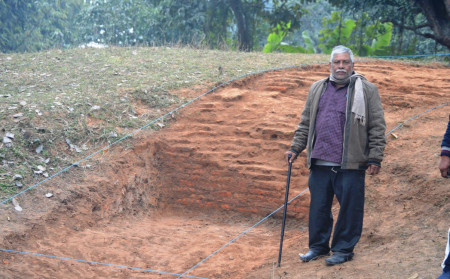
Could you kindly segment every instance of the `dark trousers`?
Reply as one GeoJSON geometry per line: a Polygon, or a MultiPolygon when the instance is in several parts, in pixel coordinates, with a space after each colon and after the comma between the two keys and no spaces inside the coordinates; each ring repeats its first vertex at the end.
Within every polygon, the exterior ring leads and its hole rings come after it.
{"type": "Polygon", "coordinates": [[[445,252],[446,252],[444,260],[442,265],[443,267],[444,272],[449,272],[450,274],[450,230],[449,228],[448,235],[447,244],[445,252]]]}
{"type": "Polygon", "coordinates": [[[331,246],[331,251],[335,253],[349,254],[353,252],[354,247],[360,239],[362,231],[364,210],[364,194],[365,174],[365,170],[343,170],[338,167],[312,166],[309,178],[309,186],[311,198],[310,202],[309,223],[309,248],[312,250],[327,253],[330,249],[329,243],[333,226],[333,218],[331,210],[334,196],[335,194],[340,205],[340,209],[337,221],[334,230],[331,246]]]}

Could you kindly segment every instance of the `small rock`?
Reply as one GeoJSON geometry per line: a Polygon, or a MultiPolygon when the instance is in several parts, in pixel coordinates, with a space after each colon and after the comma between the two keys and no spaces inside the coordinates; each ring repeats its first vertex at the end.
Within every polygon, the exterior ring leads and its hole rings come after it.
{"type": "Polygon", "coordinates": [[[46,169],[44,166],[38,165],[37,168],[39,171],[44,172],[46,169]]]}
{"type": "Polygon", "coordinates": [[[23,186],[23,185],[20,181],[16,181],[15,184],[17,188],[22,188],[23,186]]]}
{"type": "Polygon", "coordinates": [[[15,180],[21,180],[24,178],[19,174],[15,174],[13,178],[15,180]]]}
{"type": "Polygon", "coordinates": [[[22,209],[19,204],[14,197],[12,200],[12,202],[14,206],[15,210],[21,212],[22,210],[22,209]]]}
{"type": "Polygon", "coordinates": [[[13,114],[13,118],[19,118],[23,116],[23,113],[18,113],[14,115],[13,114]]]}
{"type": "Polygon", "coordinates": [[[22,101],[18,103],[22,106],[24,106],[28,103],[26,101],[22,101]]]}
{"type": "Polygon", "coordinates": [[[7,132],[5,135],[5,137],[12,139],[14,139],[14,135],[15,136],[13,133],[7,132]]]}
{"type": "Polygon", "coordinates": [[[48,197],[46,198],[50,198],[54,195],[52,193],[48,193],[44,196],[48,197]]]}
{"type": "Polygon", "coordinates": [[[82,151],[79,147],[75,145],[71,145],[72,148],[76,150],[75,151],[78,153],[81,153],[82,151]]]}
{"type": "Polygon", "coordinates": [[[39,157],[39,161],[44,163],[47,164],[49,163],[50,159],[50,158],[45,159],[41,157],[39,157]]]}
{"type": "Polygon", "coordinates": [[[40,145],[36,148],[36,152],[37,154],[41,153],[43,149],[43,145],[42,144],[40,145]]]}
{"type": "Polygon", "coordinates": [[[99,110],[101,107],[97,105],[95,105],[90,109],[93,110],[99,110]]]}
{"type": "Polygon", "coordinates": [[[12,140],[8,137],[4,136],[6,137],[3,137],[3,143],[7,144],[12,143],[12,140]]]}
{"type": "Polygon", "coordinates": [[[113,131],[112,130],[109,134],[109,137],[116,138],[118,137],[117,133],[113,131]]]}
{"type": "Polygon", "coordinates": [[[163,123],[159,122],[156,124],[161,128],[165,127],[165,125],[163,123]]]}

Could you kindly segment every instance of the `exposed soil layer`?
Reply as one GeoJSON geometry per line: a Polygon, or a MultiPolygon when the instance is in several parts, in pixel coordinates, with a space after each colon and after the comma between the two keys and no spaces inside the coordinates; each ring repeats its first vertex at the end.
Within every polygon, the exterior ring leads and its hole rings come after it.
{"type": "MultiPolygon", "coordinates": [[[[307,264],[299,262],[298,253],[307,251],[309,192],[302,193],[307,187],[308,171],[303,153],[293,166],[289,198],[301,195],[289,205],[281,268],[277,268],[282,210],[268,216],[283,205],[287,170],[282,155],[288,149],[311,83],[328,76],[328,65],[311,66],[264,73],[244,78],[201,98],[183,109],[161,130],[154,132],[143,131],[124,144],[117,145],[100,154],[95,168],[77,167],[18,197],[23,212],[16,212],[11,204],[0,205],[1,249],[56,256],[56,258],[0,251],[0,278],[178,278],[177,274],[206,278],[436,278],[440,273],[450,219],[450,181],[440,178],[438,168],[440,145],[450,111],[450,105],[429,111],[409,121],[404,121],[429,109],[450,102],[450,68],[440,65],[419,65],[385,61],[356,63],[356,70],[378,86],[385,111],[388,131],[403,124],[388,136],[382,171],[379,175],[366,177],[366,203],[363,236],[356,248],[354,260],[339,266],[327,267],[321,259],[307,264]],[[43,196],[49,191],[55,195],[50,199],[43,196]]],[[[193,90],[177,92],[186,96],[196,96],[204,93],[193,90]]],[[[335,216],[339,209],[337,203],[333,209],[335,216]]]]}

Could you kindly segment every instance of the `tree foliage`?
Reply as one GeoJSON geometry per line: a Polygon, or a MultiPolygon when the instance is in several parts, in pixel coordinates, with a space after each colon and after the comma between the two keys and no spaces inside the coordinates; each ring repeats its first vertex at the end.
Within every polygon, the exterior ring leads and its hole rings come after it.
{"type": "Polygon", "coordinates": [[[329,0],[329,2],[337,6],[350,12],[367,11],[372,18],[376,18],[383,22],[392,22],[397,35],[396,41],[399,47],[395,51],[401,51],[404,45],[417,40],[415,36],[431,39],[444,46],[450,49],[450,7],[447,0],[368,0],[364,1],[354,0],[329,0]],[[409,35],[409,31],[413,33],[413,36],[409,35]]]}
{"type": "MultiPolygon", "coordinates": [[[[170,0],[44,0],[38,1],[0,0],[0,52],[21,51],[35,51],[55,47],[69,47],[87,43],[92,41],[112,45],[159,45],[174,44],[204,46],[212,48],[228,48],[246,51],[259,50],[266,44],[271,44],[270,51],[327,52],[336,44],[345,44],[351,46],[361,55],[400,54],[435,51],[441,49],[432,39],[442,45],[448,46],[449,31],[448,8],[443,0],[301,0],[202,0],[198,1],[170,0]],[[282,25],[289,22],[289,29],[282,25]],[[430,38],[425,40],[419,39],[421,37],[430,38]]],[[[265,51],[269,51],[268,45],[265,51]]]]}
{"type": "Polygon", "coordinates": [[[80,16],[80,22],[84,22],[80,27],[80,31],[85,41],[92,41],[117,45],[133,45],[137,44],[154,45],[158,45],[166,43],[175,43],[188,44],[202,37],[202,29],[205,19],[204,5],[200,2],[176,0],[149,1],[141,0],[111,0],[107,1],[99,0],[95,0],[83,10],[80,16]]]}
{"type": "Polygon", "coordinates": [[[18,0],[0,0],[0,51],[4,52],[19,51],[36,51],[52,47],[62,47],[72,45],[77,39],[74,31],[75,21],[75,17],[81,9],[83,4],[83,0],[24,1],[18,0]]]}
{"type": "Polygon", "coordinates": [[[357,54],[361,56],[389,55],[390,51],[389,47],[392,35],[392,23],[389,22],[383,23],[377,20],[371,24],[371,20],[367,13],[362,13],[361,15],[356,21],[352,19],[344,19],[341,12],[333,12],[331,18],[323,20],[323,28],[320,33],[320,38],[321,44],[318,46],[326,53],[331,53],[333,47],[337,45],[345,45],[349,47],[357,54]]]}
{"type": "Polygon", "coordinates": [[[308,48],[304,48],[300,46],[294,46],[287,44],[281,43],[288,33],[291,27],[291,22],[286,23],[282,22],[277,25],[269,35],[267,39],[267,42],[263,49],[263,53],[269,53],[277,51],[288,53],[315,53],[315,49],[311,39],[305,30],[302,35],[306,43],[307,47],[308,48]]]}

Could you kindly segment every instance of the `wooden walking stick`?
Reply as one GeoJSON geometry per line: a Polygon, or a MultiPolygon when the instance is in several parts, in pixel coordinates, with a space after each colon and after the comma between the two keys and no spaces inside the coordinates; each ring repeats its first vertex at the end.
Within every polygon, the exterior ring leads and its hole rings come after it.
{"type": "Polygon", "coordinates": [[[280,267],[281,262],[282,250],[284,234],[286,218],[287,209],[289,193],[289,188],[291,172],[292,162],[290,161],[291,157],[291,154],[288,154],[288,160],[289,164],[288,171],[286,189],[285,195],[284,210],[283,217],[281,234],[280,245],[278,261],[278,267],[280,267]]]}

